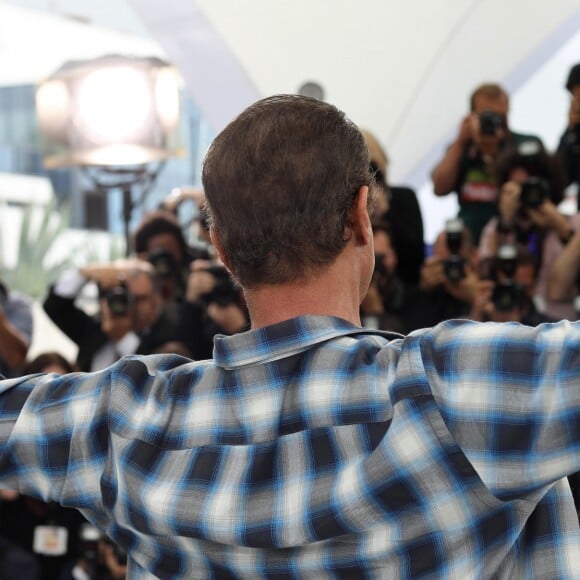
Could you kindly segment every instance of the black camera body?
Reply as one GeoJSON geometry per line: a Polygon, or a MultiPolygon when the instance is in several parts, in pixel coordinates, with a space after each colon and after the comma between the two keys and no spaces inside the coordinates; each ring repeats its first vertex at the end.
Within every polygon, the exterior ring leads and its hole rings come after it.
{"type": "Polygon", "coordinates": [[[215,287],[210,291],[202,296],[203,300],[206,304],[216,303],[220,306],[224,307],[238,301],[240,294],[240,288],[234,281],[227,270],[221,266],[210,266],[205,270],[212,275],[215,280],[215,287]]]}
{"type": "Polygon", "coordinates": [[[512,281],[504,281],[506,282],[496,283],[492,296],[492,301],[496,309],[504,312],[513,310],[519,303],[520,299],[520,291],[517,285],[512,281]]]}
{"type": "Polygon", "coordinates": [[[503,117],[498,113],[490,110],[486,110],[479,114],[480,131],[481,135],[494,137],[499,129],[503,128],[503,117]]]}
{"type": "Polygon", "coordinates": [[[164,279],[170,278],[181,272],[180,271],[180,267],[172,253],[162,248],[157,248],[148,253],[147,259],[153,266],[158,277],[164,279]]]}
{"type": "Polygon", "coordinates": [[[492,301],[496,309],[504,312],[512,310],[521,303],[521,290],[514,280],[517,267],[517,248],[513,245],[504,245],[499,248],[496,258],[497,269],[502,275],[502,279],[495,284],[492,297],[492,301]]]}
{"type": "Polygon", "coordinates": [[[446,259],[443,263],[445,276],[450,281],[458,281],[465,277],[465,259],[457,254],[446,259]]]}
{"type": "Polygon", "coordinates": [[[462,247],[464,231],[463,221],[458,218],[446,220],[446,241],[450,257],[443,261],[444,273],[449,281],[457,281],[465,277],[465,265],[466,261],[460,254],[462,247]]]}
{"type": "Polygon", "coordinates": [[[520,200],[522,207],[535,209],[539,207],[545,200],[549,198],[550,191],[548,182],[544,179],[536,177],[530,177],[521,185],[520,200]]]}
{"type": "Polygon", "coordinates": [[[134,303],[134,299],[131,293],[130,293],[126,284],[122,283],[117,286],[104,290],[99,290],[100,297],[105,299],[110,310],[113,316],[126,316],[134,303]]]}

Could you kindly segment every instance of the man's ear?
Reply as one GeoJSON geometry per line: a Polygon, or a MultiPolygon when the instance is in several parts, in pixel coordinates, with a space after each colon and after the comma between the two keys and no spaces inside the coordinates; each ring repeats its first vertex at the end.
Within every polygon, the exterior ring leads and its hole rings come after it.
{"type": "Polygon", "coordinates": [[[232,271],[230,265],[229,259],[225,253],[222,245],[218,235],[216,231],[213,227],[210,227],[210,238],[212,243],[215,248],[217,253],[220,260],[230,272],[232,271]]]}
{"type": "Polygon", "coordinates": [[[353,202],[350,212],[350,227],[356,241],[362,245],[370,243],[372,239],[372,229],[371,222],[368,210],[368,205],[369,187],[365,185],[360,188],[353,202]]]}

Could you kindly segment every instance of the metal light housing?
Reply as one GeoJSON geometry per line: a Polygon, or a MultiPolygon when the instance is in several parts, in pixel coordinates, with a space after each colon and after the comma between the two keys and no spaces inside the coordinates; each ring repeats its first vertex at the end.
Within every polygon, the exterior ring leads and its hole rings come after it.
{"type": "Polygon", "coordinates": [[[49,168],[75,165],[98,166],[118,166],[141,165],[185,154],[180,147],[179,124],[179,78],[174,68],[168,63],[156,57],[143,58],[111,55],[91,60],[67,62],[51,76],[39,84],[36,91],[36,109],[41,132],[45,139],[45,165],[49,168]]]}

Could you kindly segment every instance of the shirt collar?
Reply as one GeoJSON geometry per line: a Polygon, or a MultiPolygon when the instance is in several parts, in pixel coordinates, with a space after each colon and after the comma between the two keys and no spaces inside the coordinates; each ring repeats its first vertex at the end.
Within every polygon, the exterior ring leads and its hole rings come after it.
{"type": "Polygon", "coordinates": [[[355,325],[338,317],[326,316],[304,316],[284,321],[273,325],[230,336],[217,335],[214,339],[214,351],[213,356],[215,365],[228,369],[232,369],[246,365],[267,362],[290,356],[309,349],[313,345],[344,335],[373,332],[355,325]]]}

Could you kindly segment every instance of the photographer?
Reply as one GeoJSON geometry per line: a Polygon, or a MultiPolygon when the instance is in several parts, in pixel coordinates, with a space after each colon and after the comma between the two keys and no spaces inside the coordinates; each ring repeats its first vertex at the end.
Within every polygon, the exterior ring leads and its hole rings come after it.
{"type": "Polygon", "coordinates": [[[146,214],[134,234],[134,244],[137,255],[141,258],[150,262],[154,267],[160,281],[162,298],[166,302],[179,302],[184,299],[189,271],[189,266],[194,259],[210,257],[205,247],[193,248],[188,245],[176,216],[168,211],[161,210],[146,214]]]}
{"type": "Polygon", "coordinates": [[[415,191],[407,187],[393,186],[388,182],[387,173],[389,160],[385,151],[371,132],[366,130],[361,130],[370,153],[371,167],[374,173],[377,186],[377,194],[375,198],[375,214],[377,218],[388,223],[391,232],[389,236],[396,255],[400,258],[397,262],[396,271],[399,278],[406,284],[417,285],[419,281],[420,271],[424,258],[423,220],[420,208],[415,191]]]}
{"type": "Polygon", "coordinates": [[[183,327],[183,341],[191,350],[194,354],[194,358],[201,359],[211,358],[213,349],[213,337],[217,334],[231,335],[249,328],[249,320],[242,292],[238,285],[234,282],[223,265],[206,260],[195,260],[190,267],[185,298],[181,306],[182,319],[187,322],[183,327]]]}
{"type": "Polygon", "coordinates": [[[475,89],[470,98],[470,113],[462,120],[456,139],[448,148],[443,158],[432,172],[432,176],[435,194],[439,196],[447,195],[453,191],[457,193],[459,205],[459,216],[470,231],[475,244],[479,244],[479,239],[483,228],[490,218],[496,215],[499,190],[492,168],[494,162],[505,147],[532,140],[540,142],[539,138],[514,132],[509,129],[508,122],[509,101],[507,93],[498,84],[484,84],[475,89]]]}
{"type": "Polygon", "coordinates": [[[375,267],[368,291],[361,305],[361,317],[364,326],[403,333],[405,332],[405,325],[401,316],[405,298],[405,287],[396,273],[396,267],[398,263],[398,257],[393,247],[390,227],[384,222],[373,222],[373,232],[375,255],[375,267]]]}
{"type": "MultiPolygon", "coordinates": [[[[562,162],[566,175],[566,184],[574,183],[575,182],[580,189],[580,63],[572,67],[567,78],[566,87],[571,96],[567,127],[561,137],[557,152],[562,162]]],[[[578,203],[580,209],[580,195],[577,189],[578,203]]]]}
{"type": "Polygon", "coordinates": [[[489,321],[498,322],[515,321],[530,326],[534,326],[551,320],[537,311],[534,301],[534,297],[539,264],[536,257],[524,247],[519,247],[512,244],[507,244],[500,247],[494,257],[485,259],[480,262],[480,283],[477,285],[470,318],[477,321],[489,321]]]}
{"type": "Polygon", "coordinates": [[[438,235],[434,244],[432,255],[425,260],[421,273],[420,289],[422,293],[421,305],[419,309],[421,318],[419,326],[433,325],[444,320],[455,318],[464,318],[469,315],[479,279],[477,268],[477,253],[472,240],[471,234],[459,218],[447,220],[445,230],[438,235]]]}
{"type": "Polygon", "coordinates": [[[178,321],[167,315],[162,307],[162,300],[154,269],[147,261],[131,259],[107,264],[96,264],[65,272],[51,289],[44,303],[45,312],[65,334],[79,346],[77,364],[82,371],[102,369],[126,354],[149,354],[159,345],[170,340],[175,340],[179,335],[178,321]],[[93,318],[74,303],[87,282],[97,283],[99,291],[99,314],[93,318]]]}
{"type": "Polygon", "coordinates": [[[555,192],[561,192],[563,180],[560,167],[557,160],[547,155],[544,149],[535,142],[524,142],[519,147],[506,150],[498,159],[494,170],[501,187],[498,209],[499,217],[491,219],[485,228],[480,241],[479,255],[481,260],[495,256],[502,245],[515,244],[519,247],[524,247],[535,256],[540,266],[537,280],[536,299],[541,306],[542,313],[551,319],[574,319],[575,315],[571,300],[558,302],[548,298],[546,290],[549,269],[560,254],[580,224],[580,216],[566,217],[560,213],[552,201],[555,192]]]}

